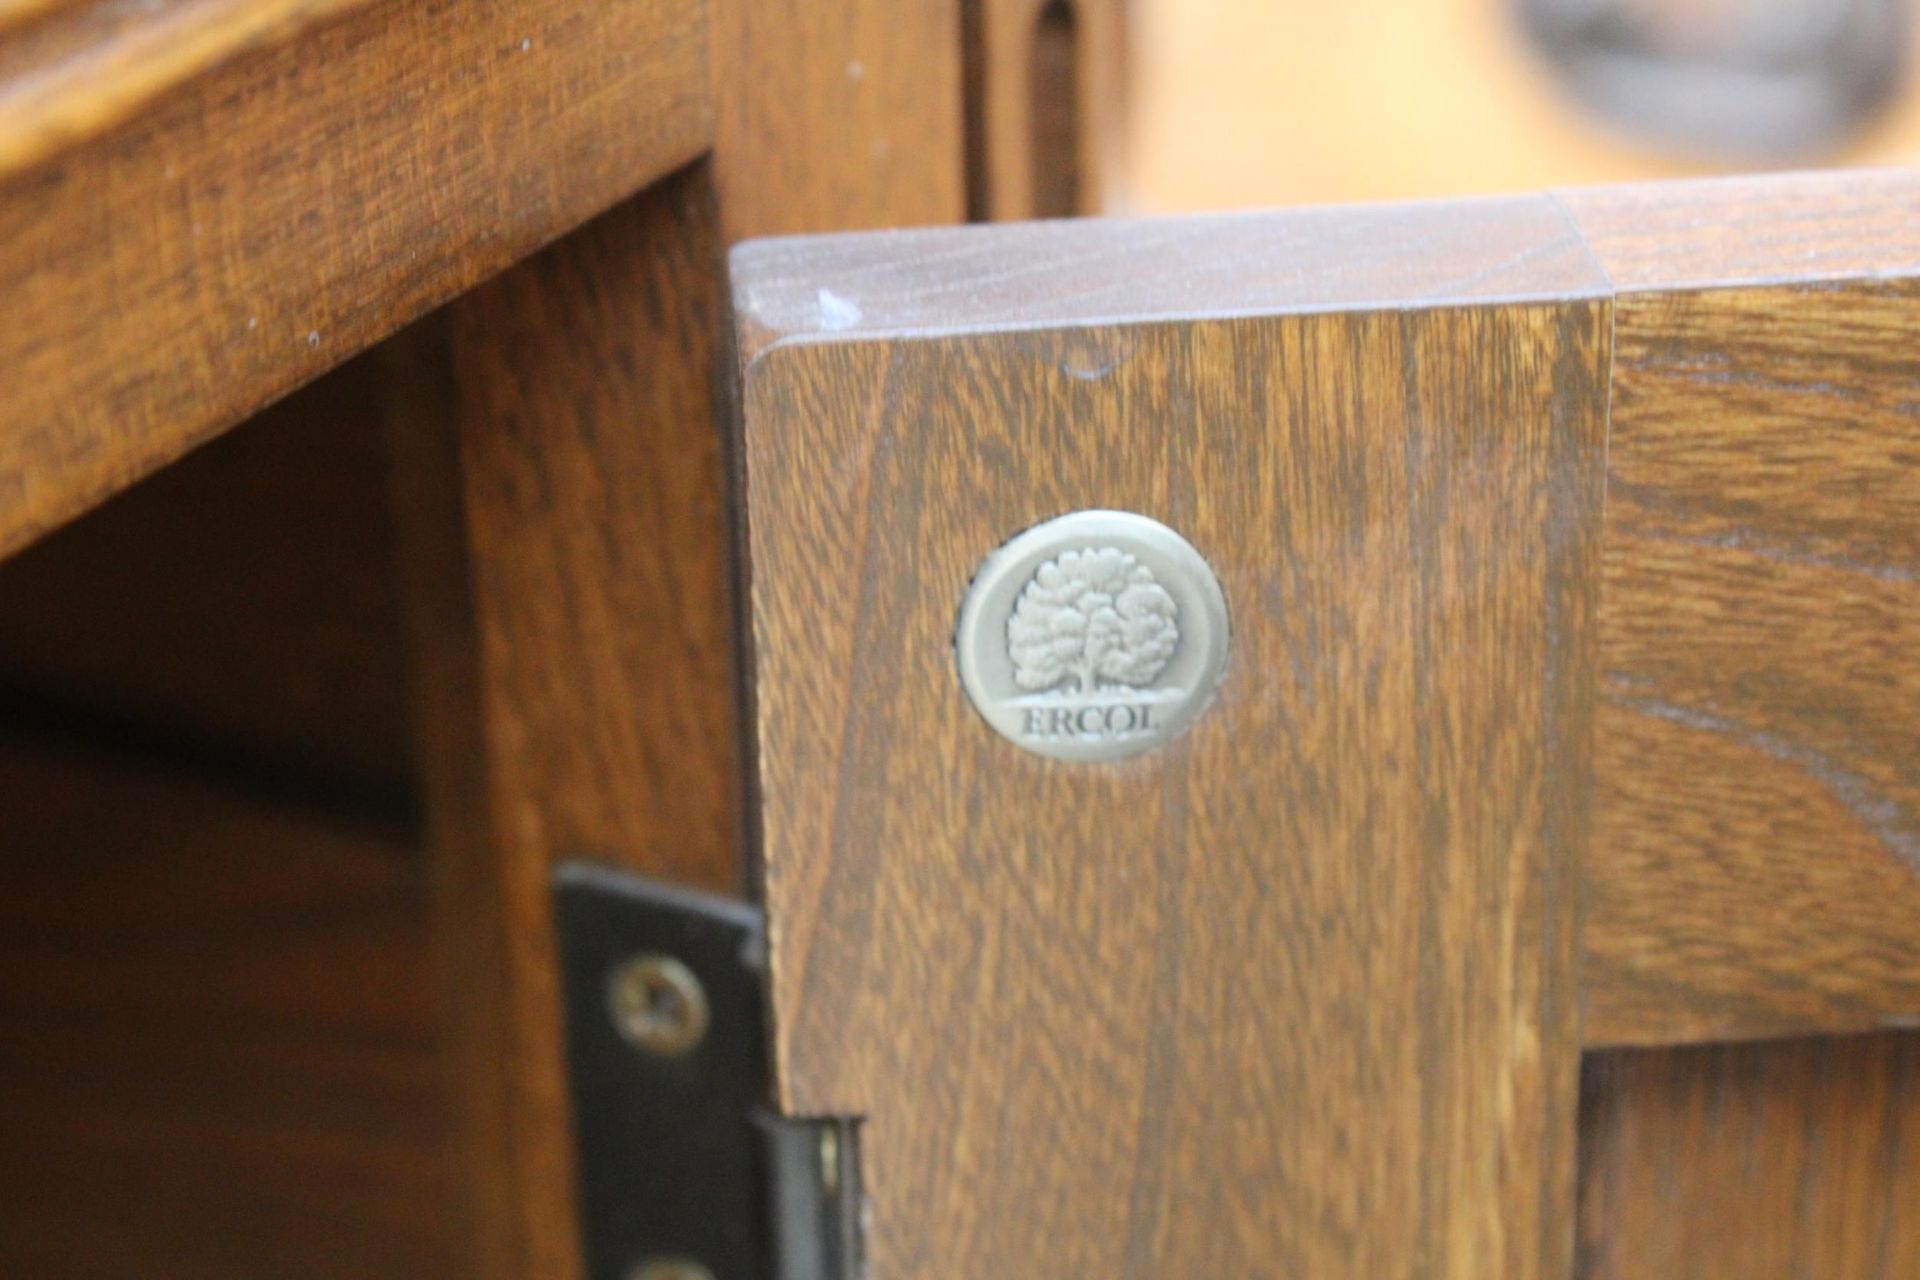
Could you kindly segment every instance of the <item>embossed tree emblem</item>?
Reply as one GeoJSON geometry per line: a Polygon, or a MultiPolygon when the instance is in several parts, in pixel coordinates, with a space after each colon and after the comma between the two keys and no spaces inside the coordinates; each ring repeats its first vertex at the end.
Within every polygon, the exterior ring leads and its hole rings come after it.
{"type": "Polygon", "coordinates": [[[1161,673],[1179,643],[1176,602],[1133,555],[1113,548],[1066,551],[1040,566],[1020,594],[1006,629],[1016,684],[1029,691],[1053,690],[1071,679],[1080,695],[1091,695],[1104,685],[1147,686],[1161,673]]]}

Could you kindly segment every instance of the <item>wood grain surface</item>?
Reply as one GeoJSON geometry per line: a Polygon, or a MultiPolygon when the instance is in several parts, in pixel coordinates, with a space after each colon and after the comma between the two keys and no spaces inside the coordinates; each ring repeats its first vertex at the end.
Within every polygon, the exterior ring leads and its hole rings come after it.
{"type": "Polygon", "coordinates": [[[1152,219],[1098,219],[769,239],[738,247],[732,256],[739,349],[747,359],[782,339],[953,334],[1018,327],[1120,325],[1155,316],[1375,309],[1463,300],[1548,301],[1594,287],[1599,274],[1577,231],[1551,202],[1529,199],[1338,207],[1152,219]]]}
{"type": "Polygon", "coordinates": [[[129,742],[256,790],[350,813],[408,814],[415,808],[414,740],[386,441],[377,411],[385,372],[362,360],[344,366],[0,565],[0,721],[61,736],[129,742]]]}
{"type": "Polygon", "coordinates": [[[713,168],[723,239],[728,243],[750,236],[958,222],[967,216],[960,0],[730,0],[712,6],[713,168]]]}
{"type": "Polygon", "coordinates": [[[728,540],[715,392],[719,248],[707,173],[696,167],[464,298],[446,314],[451,365],[393,408],[414,619],[422,661],[425,763],[445,979],[455,1010],[456,1081],[466,1141],[472,1274],[523,1279],[577,1276],[570,1123],[565,1095],[549,874],[559,858],[593,859],[712,889],[739,888],[739,789],[728,540]]]}
{"type": "Polygon", "coordinates": [[[1920,271],[1920,169],[1898,169],[1818,172],[1582,188],[1559,193],[1603,267],[1621,294],[1806,281],[1910,276],[1920,271]]]}
{"type": "Polygon", "coordinates": [[[18,547],[699,153],[709,139],[704,8],[690,0],[626,0],[583,6],[568,0],[521,0],[472,8],[376,0],[348,15],[221,64],[164,95],[124,125],[0,182],[0,363],[11,391],[0,402],[0,554],[18,547]]]}
{"type": "Polygon", "coordinates": [[[1096,214],[1122,203],[1128,46],[1126,5],[1117,0],[966,0],[970,213],[977,220],[1004,220],[1096,214]]]}
{"type": "Polygon", "coordinates": [[[439,1063],[439,1018],[429,964],[425,884],[418,845],[404,828],[339,822],[206,782],[153,760],[32,744],[8,730],[0,740],[0,1028],[0,1274],[46,1280],[136,1275],[157,1280],[309,1280],[347,1276],[391,1280],[457,1275],[457,1239],[443,1205],[456,1169],[439,1063]]]}
{"type": "Polygon", "coordinates": [[[188,0],[180,4],[130,5],[107,0],[8,0],[0,5],[0,176],[12,174],[119,123],[163,94],[241,52],[268,41],[293,39],[365,0],[188,0]]]}
{"type": "MultiPolygon", "coordinates": [[[[1039,325],[973,335],[788,333],[756,309],[757,252],[733,260],[750,360],[743,390],[760,790],[780,1106],[789,1112],[861,1115],[873,1274],[958,1280],[1007,1276],[1560,1276],[1570,1263],[1576,1039],[1572,875],[1585,847],[1588,729],[1609,317],[1594,275],[1567,289],[1556,255],[1565,223],[1534,204],[1405,212],[1402,277],[1431,283],[1375,310],[1372,277],[1325,271],[1297,314],[1208,319],[1175,309],[1126,324],[1039,325]],[[1120,765],[1080,768],[1021,753],[971,712],[952,673],[950,637],[961,594],[982,556],[1036,519],[1090,505],[1138,509],[1185,532],[1219,571],[1234,618],[1232,667],[1214,708],[1174,745],[1120,765]],[[1502,229],[1533,216],[1541,234],[1503,240],[1506,258],[1434,264],[1431,248],[1483,213],[1502,229]],[[1474,306],[1489,271],[1516,289],[1560,290],[1551,303],[1474,306]]],[[[816,283],[884,315],[901,237],[825,244],[816,283]]],[[[1138,259],[1086,252],[1075,265],[1093,302],[1138,259]]],[[[782,277],[803,273],[804,246],[772,246],[782,277]]],[[[1184,259],[1202,276],[1217,266],[1196,234],[1184,259]]]]}
{"type": "Polygon", "coordinates": [[[1590,1057],[1583,1079],[1581,1246],[1578,1273],[1583,1280],[1900,1280],[1920,1273],[1920,1037],[1907,1033],[1800,1042],[1606,1052],[1590,1057]]]}
{"type": "Polygon", "coordinates": [[[413,403],[397,403],[395,445],[406,475],[401,508],[423,681],[430,814],[447,942],[446,971],[464,1014],[457,1032],[470,1267],[482,1277],[568,1277],[578,1273],[547,875],[554,857],[592,858],[714,889],[744,885],[732,539],[720,453],[723,317],[719,281],[725,240],[780,231],[952,221],[965,216],[959,24],[954,0],[821,5],[782,0],[745,0],[714,7],[711,64],[715,116],[711,156],[455,308],[450,320],[456,358],[439,383],[408,375],[413,403]]]}
{"type": "Polygon", "coordinates": [[[1587,877],[1584,978],[1588,1041],[1603,1044],[1738,1038],[1907,1024],[1920,1017],[1920,362],[1920,177],[1864,174],[1571,194],[1568,199],[1618,288],[1603,590],[1596,835],[1587,877]]]}

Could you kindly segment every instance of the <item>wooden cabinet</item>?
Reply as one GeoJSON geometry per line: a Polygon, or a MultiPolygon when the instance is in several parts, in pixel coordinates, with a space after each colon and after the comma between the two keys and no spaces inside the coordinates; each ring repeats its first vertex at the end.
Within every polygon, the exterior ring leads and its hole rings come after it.
{"type": "Polygon", "coordinates": [[[793,1112],[861,1115],[874,1275],[1886,1276],[1914,1271],[1911,1041],[1899,1034],[1764,1047],[1738,1043],[1902,1028],[1920,999],[1915,576],[1914,266],[1920,259],[1920,184],[1895,173],[1566,192],[1553,197],[781,240],[735,250],[761,835],[778,1101],[793,1112]],[[1184,734],[1104,765],[1047,759],[992,731],[953,675],[954,612],[996,546],[1062,511],[1137,511],[1182,532],[1213,566],[1232,616],[1232,660],[1211,705],[1184,734]]]}
{"type": "MultiPolygon", "coordinates": [[[[812,1280],[1039,1277],[1896,1277],[1919,1273],[1920,965],[1919,365],[1920,183],[1896,172],[1594,190],[1449,204],[791,237],[1053,210],[1066,196],[1030,181],[1065,139],[1097,185],[1115,93],[1116,7],[964,3],[270,4],[204,0],[150,10],[43,2],[0,17],[0,899],[0,1274],[34,1276],[812,1280]],[[1224,600],[1226,664],[1185,730],[1116,761],[1056,760],[990,728],[957,673],[955,621],[981,564],[1030,525],[1089,508],[1150,516],[1194,548],[1224,600]],[[753,1147],[788,1234],[728,1208],[781,1266],[589,1249],[608,1199],[588,1147],[622,1142],[627,1118],[580,1106],[582,1070],[651,1106],[641,1062],[696,1099],[718,1045],[765,1096],[724,1137],[753,1147]],[[651,954],[604,1003],[555,904],[556,879],[673,885],[657,900],[741,931],[734,1001],[651,954]],[[661,1053],[632,1024],[691,1013],[725,1031],[661,1053]],[[605,1017],[642,1056],[591,1063],[577,1022],[605,1017]],[[1085,37],[1067,99],[1049,73],[1062,31],[1085,37]]],[[[1166,568],[1161,623],[1168,653],[1199,635],[1166,568]]],[[[1114,706],[1156,693],[1148,660],[1114,706]]]]}

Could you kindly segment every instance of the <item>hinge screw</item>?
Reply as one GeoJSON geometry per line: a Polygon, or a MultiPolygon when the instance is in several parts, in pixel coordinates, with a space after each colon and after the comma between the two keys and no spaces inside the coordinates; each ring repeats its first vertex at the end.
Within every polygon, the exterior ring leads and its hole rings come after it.
{"type": "MultiPolygon", "coordinates": [[[[617,1027],[628,1041],[649,1054],[675,1056],[691,1051],[704,1037],[709,1025],[709,1006],[702,984],[686,965],[668,955],[646,954],[627,960],[612,972],[608,987],[610,1011],[617,1027]]],[[[643,1267],[636,1280],[710,1280],[703,1269],[653,1274],[643,1267]]],[[[694,1267],[690,1264],[661,1264],[694,1267]]]]}
{"type": "Polygon", "coordinates": [[[683,1259],[657,1259],[641,1263],[631,1274],[629,1280],[715,1280],[710,1270],[697,1262],[683,1259]]]}

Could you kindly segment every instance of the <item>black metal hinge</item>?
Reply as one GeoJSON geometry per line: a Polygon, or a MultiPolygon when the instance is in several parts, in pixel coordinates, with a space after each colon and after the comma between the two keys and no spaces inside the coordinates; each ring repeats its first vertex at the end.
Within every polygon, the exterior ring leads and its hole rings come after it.
{"type": "Polygon", "coordinates": [[[555,895],[563,971],[568,1067],[578,1160],[579,1199],[588,1280],[858,1280],[860,1190],[856,1123],[847,1119],[797,1120],[774,1116],[767,1107],[763,932],[759,913],[745,904],[583,864],[566,864],[556,872],[555,895]]]}

